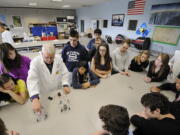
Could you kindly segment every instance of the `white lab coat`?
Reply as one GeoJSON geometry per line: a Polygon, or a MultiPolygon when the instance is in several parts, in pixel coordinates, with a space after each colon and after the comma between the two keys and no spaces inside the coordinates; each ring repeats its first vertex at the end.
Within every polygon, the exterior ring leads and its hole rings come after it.
{"type": "Polygon", "coordinates": [[[172,70],[172,75],[171,73],[170,77],[167,78],[171,78],[167,80],[172,81],[174,82],[177,76],[180,72],[180,50],[176,50],[174,55],[171,59],[169,63],[169,67],[170,66],[172,70]],[[170,80],[171,79],[173,80],[170,80]]]}
{"type": "Polygon", "coordinates": [[[28,72],[27,85],[30,97],[37,94],[44,93],[45,93],[52,90],[56,90],[62,87],[62,85],[69,85],[68,81],[69,79],[69,73],[65,65],[62,60],[60,55],[55,55],[55,57],[53,65],[52,73],[49,72],[49,70],[43,60],[42,54],[36,57],[31,61],[30,68],[28,72]]]}
{"type": "Polygon", "coordinates": [[[4,43],[8,43],[12,45],[14,44],[14,43],[11,32],[6,30],[3,32],[2,33],[2,42],[4,43]]]}

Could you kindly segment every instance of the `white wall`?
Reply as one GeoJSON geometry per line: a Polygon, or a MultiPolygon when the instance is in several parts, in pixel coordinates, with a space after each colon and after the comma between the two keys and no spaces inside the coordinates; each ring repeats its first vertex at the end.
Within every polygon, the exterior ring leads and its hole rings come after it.
{"type": "Polygon", "coordinates": [[[18,35],[22,35],[23,32],[25,32],[29,33],[29,29],[28,24],[31,23],[45,23],[55,21],[56,17],[58,17],[72,15],[74,16],[75,14],[75,10],[64,10],[46,9],[42,9],[24,8],[0,8],[0,14],[6,16],[6,22],[8,26],[13,24],[12,16],[21,16],[22,27],[16,28],[15,27],[12,31],[13,33],[18,35]]]}
{"type": "MultiPolygon", "coordinates": [[[[103,28],[102,30],[104,35],[109,34],[107,35],[111,35],[113,38],[118,34],[122,34],[130,38],[134,39],[140,36],[138,35],[137,34],[136,36],[135,31],[131,31],[127,30],[128,26],[128,21],[133,19],[138,20],[138,22],[137,26],[141,25],[144,22],[146,22],[151,29],[151,33],[148,35],[151,37],[153,33],[154,25],[152,25],[148,24],[150,16],[151,16],[151,6],[157,4],[170,3],[179,2],[179,0],[146,0],[144,15],[127,15],[127,9],[129,0],[112,0],[112,1],[97,5],[94,6],[77,9],[76,14],[77,12],[78,22],[79,27],[80,25],[80,20],[85,20],[85,30],[91,27],[91,20],[96,19],[107,19],[108,21],[108,28],[103,28]],[[119,27],[111,26],[111,24],[112,14],[125,14],[125,18],[123,27],[119,27]]],[[[176,46],[164,45],[157,43],[159,44],[152,44],[151,46],[151,50],[156,50],[164,52],[171,54],[173,54],[176,49],[176,46]]],[[[180,42],[179,40],[178,46],[177,48],[180,48],[180,42]]]]}

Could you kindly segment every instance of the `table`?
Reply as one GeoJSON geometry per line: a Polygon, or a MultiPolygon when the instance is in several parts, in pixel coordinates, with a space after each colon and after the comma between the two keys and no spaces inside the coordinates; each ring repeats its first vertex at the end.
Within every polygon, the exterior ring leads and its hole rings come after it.
{"type": "MultiPolygon", "coordinates": [[[[98,117],[98,111],[102,105],[113,104],[121,105],[127,107],[129,112],[130,116],[135,113],[142,111],[143,107],[140,103],[140,99],[143,94],[149,92],[149,88],[153,85],[158,85],[161,83],[152,83],[148,84],[142,81],[146,73],[139,73],[131,72],[131,77],[123,76],[119,74],[114,75],[107,79],[102,79],[100,84],[96,87],[85,90],[73,90],[68,96],[70,100],[71,104],[71,110],[65,113],[61,113],[58,107],[58,103],[59,99],[56,95],[57,91],[51,92],[42,98],[44,104],[48,113],[48,119],[39,123],[34,120],[34,116],[31,109],[31,105],[30,101],[23,105],[14,104],[1,108],[0,113],[0,117],[4,120],[6,124],[8,129],[12,129],[18,131],[23,135],[84,135],[88,135],[92,133],[101,128],[100,121],[98,117]],[[55,98],[51,101],[46,98],[50,95],[55,98]]],[[[169,100],[173,100],[175,95],[171,92],[165,91],[164,94],[171,98],[169,100]]]]}
{"type": "Polygon", "coordinates": [[[13,37],[14,42],[23,42],[24,37],[13,37]]]}
{"type": "Polygon", "coordinates": [[[64,47],[64,45],[70,40],[66,39],[61,39],[63,40],[57,40],[43,41],[38,41],[28,42],[14,43],[14,47],[19,51],[22,50],[28,50],[29,52],[29,50],[41,48],[42,45],[45,44],[54,44],[56,48],[57,47],[64,47]]]}

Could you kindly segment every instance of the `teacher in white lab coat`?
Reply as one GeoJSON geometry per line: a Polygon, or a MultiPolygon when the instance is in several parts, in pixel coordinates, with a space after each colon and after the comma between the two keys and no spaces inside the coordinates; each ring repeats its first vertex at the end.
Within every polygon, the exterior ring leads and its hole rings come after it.
{"type": "Polygon", "coordinates": [[[29,72],[28,71],[27,85],[31,101],[32,101],[32,107],[35,112],[40,112],[42,108],[42,106],[40,100],[40,94],[43,93],[47,93],[48,91],[60,89],[62,85],[63,87],[64,93],[69,93],[70,91],[68,80],[69,73],[60,56],[55,55],[55,49],[54,45],[50,44],[45,44],[47,45],[43,45],[41,54],[33,59],[31,62],[29,72]]]}
{"type": "Polygon", "coordinates": [[[2,23],[0,23],[0,31],[2,38],[2,42],[4,43],[8,43],[13,45],[14,43],[11,32],[7,30],[6,26],[7,28],[6,24],[2,23]]]}

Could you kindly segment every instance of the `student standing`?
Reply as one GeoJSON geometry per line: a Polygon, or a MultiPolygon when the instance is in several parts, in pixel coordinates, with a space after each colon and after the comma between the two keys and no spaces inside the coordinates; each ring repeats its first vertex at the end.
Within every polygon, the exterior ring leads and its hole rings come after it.
{"type": "Polygon", "coordinates": [[[0,32],[2,35],[2,42],[5,43],[14,44],[14,43],[11,32],[7,30],[5,26],[7,26],[5,24],[1,23],[0,24],[0,32]]]}
{"type": "Polygon", "coordinates": [[[156,59],[155,61],[151,61],[149,67],[148,74],[147,72],[147,77],[145,77],[144,81],[148,83],[153,82],[160,82],[165,80],[166,78],[167,80],[167,77],[170,71],[170,68],[168,64],[169,60],[169,55],[165,54],[160,54],[156,59]]]}
{"type": "Polygon", "coordinates": [[[91,39],[88,44],[87,47],[89,50],[90,50],[96,46],[97,45],[95,45],[98,40],[103,40],[101,41],[106,42],[101,38],[102,32],[100,29],[95,29],[94,32],[94,37],[96,38],[91,39]]]}
{"type": "Polygon", "coordinates": [[[68,42],[66,46],[63,48],[62,53],[62,57],[63,61],[65,64],[68,70],[68,71],[72,73],[74,69],[74,68],[78,67],[79,62],[82,61],[88,61],[89,59],[88,55],[88,51],[85,48],[85,47],[80,44],[79,39],[79,35],[77,31],[72,30],[70,33],[70,37],[69,38],[70,42],[68,42]]]}

